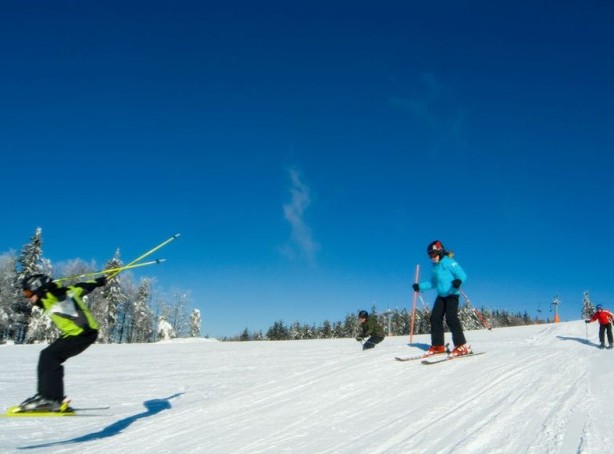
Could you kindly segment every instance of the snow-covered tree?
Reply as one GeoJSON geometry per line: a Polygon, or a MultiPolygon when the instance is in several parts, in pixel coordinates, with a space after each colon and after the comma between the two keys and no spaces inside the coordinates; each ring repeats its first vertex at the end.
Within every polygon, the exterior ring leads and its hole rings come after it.
{"type": "Polygon", "coordinates": [[[15,268],[16,258],[14,253],[6,253],[0,256],[0,344],[12,337],[12,320],[14,320],[14,304],[16,292],[14,286],[16,282],[16,273],[15,268]]]}
{"type": "Polygon", "coordinates": [[[200,337],[201,327],[201,312],[197,309],[193,309],[192,313],[190,317],[190,337],[200,337]]]}
{"type": "Polygon", "coordinates": [[[288,333],[289,339],[294,340],[299,340],[304,338],[303,334],[303,330],[301,325],[300,322],[296,321],[291,324],[291,325],[288,330],[288,333]]]}
{"type": "Polygon", "coordinates": [[[471,330],[482,329],[483,326],[475,314],[473,308],[467,303],[462,305],[459,311],[459,318],[461,322],[462,326],[464,330],[471,330]]]}
{"type": "Polygon", "coordinates": [[[56,340],[59,336],[59,331],[57,330],[50,317],[46,316],[43,311],[43,310],[38,307],[34,306],[32,310],[32,315],[27,329],[25,341],[27,343],[50,343],[56,340]]]}
{"type": "MultiPolygon", "coordinates": [[[[102,298],[98,299],[90,305],[95,317],[100,325],[99,330],[99,341],[103,343],[110,343],[119,338],[118,327],[116,325],[118,314],[118,309],[127,300],[123,290],[119,274],[110,279],[108,284],[101,291],[102,298]]],[[[119,248],[112,259],[107,262],[105,269],[114,269],[122,266],[119,248]]]]}
{"type": "Polygon", "coordinates": [[[139,286],[136,298],[134,302],[133,317],[133,327],[129,342],[148,342],[152,340],[153,328],[153,322],[154,318],[150,305],[152,281],[149,279],[143,279],[139,286]]]}
{"type": "Polygon", "coordinates": [[[157,332],[160,340],[167,341],[176,337],[175,332],[170,322],[166,318],[165,316],[160,316],[158,322],[158,327],[157,332]]]}
{"type": "Polygon", "coordinates": [[[189,296],[186,292],[176,289],[173,292],[173,304],[170,306],[167,319],[170,322],[177,337],[188,337],[189,325],[188,304],[189,296]]]}
{"type": "MultiPolygon", "coordinates": [[[[42,230],[39,226],[36,230],[29,243],[23,246],[21,253],[16,263],[16,280],[14,283],[14,315],[15,341],[22,344],[26,338],[27,327],[30,322],[32,311],[31,304],[21,295],[21,283],[24,278],[33,274],[42,273],[52,276],[52,268],[50,262],[43,259],[42,244],[42,230]]],[[[39,318],[43,317],[42,313],[35,313],[35,317],[39,318]]],[[[41,324],[41,320],[32,321],[37,325],[41,324]]],[[[39,339],[31,338],[32,342],[39,339]]]]}

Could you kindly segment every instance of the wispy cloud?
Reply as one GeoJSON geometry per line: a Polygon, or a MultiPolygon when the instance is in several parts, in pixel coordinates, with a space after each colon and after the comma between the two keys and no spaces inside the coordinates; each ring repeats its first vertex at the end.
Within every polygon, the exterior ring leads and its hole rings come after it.
{"type": "Polygon", "coordinates": [[[284,218],[289,222],[292,231],[290,243],[281,251],[289,257],[293,258],[297,256],[301,256],[305,258],[312,264],[315,260],[315,255],[320,246],[314,241],[311,230],[305,222],[304,215],[311,202],[310,197],[310,189],[301,179],[301,175],[297,169],[292,168],[288,171],[291,183],[290,191],[291,197],[290,202],[283,205],[284,218]]]}
{"type": "Polygon", "coordinates": [[[438,144],[445,143],[463,143],[462,134],[467,110],[458,104],[453,87],[443,84],[435,74],[427,72],[421,74],[419,82],[409,95],[390,98],[391,105],[409,113],[414,120],[423,125],[427,126],[424,133],[429,133],[438,144]]]}
{"type": "Polygon", "coordinates": [[[391,104],[410,113],[414,117],[423,121],[428,125],[433,128],[437,126],[439,122],[439,116],[437,112],[437,108],[440,101],[442,90],[440,84],[433,74],[429,73],[423,73],[420,78],[421,86],[416,90],[416,94],[414,98],[401,97],[403,98],[396,97],[391,99],[391,104]]]}

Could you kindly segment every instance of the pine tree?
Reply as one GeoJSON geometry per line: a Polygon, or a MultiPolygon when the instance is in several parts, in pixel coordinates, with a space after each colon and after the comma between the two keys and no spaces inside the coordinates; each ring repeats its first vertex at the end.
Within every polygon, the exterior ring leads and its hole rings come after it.
{"type": "Polygon", "coordinates": [[[331,325],[330,321],[326,320],[323,323],[320,335],[320,337],[325,338],[331,338],[333,335],[332,325],[331,325]]]}
{"type": "Polygon", "coordinates": [[[273,323],[275,324],[267,331],[266,336],[269,340],[285,340],[289,339],[289,331],[284,325],[283,321],[278,321],[273,323]]]}
{"type": "Polygon", "coordinates": [[[15,270],[16,266],[16,256],[12,253],[7,253],[0,256],[0,343],[4,343],[11,338],[12,330],[12,326],[11,322],[14,318],[13,304],[15,296],[15,292],[14,285],[17,279],[15,270]]]}
{"type": "MultiPolygon", "coordinates": [[[[25,277],[35,274],[42,273],[52,276],[50,262],[43,260],[42,244],[42,229],[38,227],[28,243],[23,247],[16,264],[20,269],[15,271],[17,278],[14,284],[14,295],[15,299],[13,315],[14,336],[16,343],[22,343],[26,340],[27,334],[27,330],[32,314],[32,308],[29,302],[22,297],[21,290],[21,283],[25,277]]],[[[43,317],[42,311],[35,314],[35,318],[39,319],[43,317]]],[[[34,319],[34,324],[39,325],[43,322],[34,319]]],[[[31,336],[32,341],[37,340],[31,336]]]]}
{"type": "Polygon", "coordinates": [[[239,341],[247,341],[251,340],[251,338],[249,332],[247,328],[245,328],[241,335],[239,337],[239,341]]]}
{"type": "MultiPolygon", "coordinates": [[[[110,279],[109,283],[103,288],[99,298],[88,298],[88,302],[94,312],[99,324],[99,342],[104,343],[110,343],[116,340],[118,342],[123,333],[124,326],[117,326],[118,310],[127,300],[122,287],[120,274],[110,279]]],[[[105,269],[114,269],[122,266],[119,248],[112,259],[107,262],[105,269]]]]}
{"type": "Polygon", "coordinates": [[[357,336],[359,323],[356,315],[352,313],[347,315],[343,324],[342,331],[344,335],[340,337],[353,337],[357,336]]]}
{"type": "Polygon", "coordinates": [[[583,305],[582,309],[581,316],[584,320],[589,318],[594,314],[595,310],[593,305],[590,299],[588,290],[587,292],[586,290],[583,295],[583,305]]]}
{"type": "Polygon", "coordinates": [[[149,342],[152,340],[153,330],[153,323],[154,317],[149,303],[151,296],[151,279],[143,279],[139,286],[136,298],[134,302],[134,314],[132,334],[129,339],[129,342],[149,342]]]}

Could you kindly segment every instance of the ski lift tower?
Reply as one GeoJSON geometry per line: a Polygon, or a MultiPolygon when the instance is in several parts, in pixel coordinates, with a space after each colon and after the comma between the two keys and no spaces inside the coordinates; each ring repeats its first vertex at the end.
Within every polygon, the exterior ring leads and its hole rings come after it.
{"type": "Polygon", "coordinates": [[[551,303],[554,309],[554,318],[553,322],[555,323],[559,323],[560,321],[559,315],[558,312],[558,307],[560,304],[560,300],[557,295],[553,299],[552,303],[551,303]]]}

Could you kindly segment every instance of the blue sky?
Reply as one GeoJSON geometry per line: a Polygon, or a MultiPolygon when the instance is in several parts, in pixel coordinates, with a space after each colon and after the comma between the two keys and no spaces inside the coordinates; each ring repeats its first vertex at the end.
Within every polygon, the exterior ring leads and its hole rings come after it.
{"type": "MultiPolygon", "coordinates": [[[[204,333],[217,336],[267,328],[276,320],[322,323],[375,304],[380,311],[411,306],[415,266],[421,264],[423,277],[430,269],[424,248],[433,239],[443,240],[469,275],[465,290],[475,305],[548,315],[554,295],[561,299],[560,314],[564,320],[579,318],[583,291],[589,290],[593,301],[614,308],[613,269],[608,264],[614,248],[611,178],[614,137],[612,59],[614,8],[609,1],[519,2],[347,2],[198,2],[116,1],[2,2],[0,13],[3,69],[0,73],[0,139],[4,218],[0,228],[0,251],[19,250],[39,226],[43,229],[44,254],[55,262],[78,258],[103,264],[119,248],[126,263],[177,232],[182,237],[159,253],[167,263],[134,274],[157,277],[159,287],[190,290],[192,304],[202,310],[204,333]]],[[[429,306],[435,295],[424,295],[429,306]]]]}

